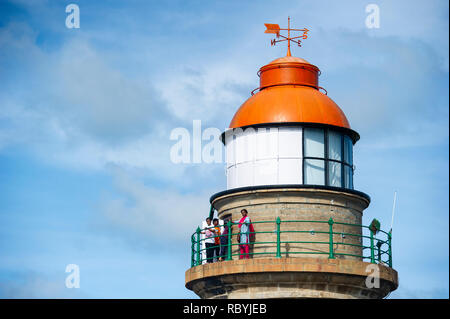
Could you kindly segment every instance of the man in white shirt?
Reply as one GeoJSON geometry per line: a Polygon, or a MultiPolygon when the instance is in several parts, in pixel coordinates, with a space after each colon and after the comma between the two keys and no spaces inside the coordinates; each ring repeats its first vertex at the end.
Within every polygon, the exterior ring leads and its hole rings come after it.
{"type": "Polygon", "coordinates": [[[204,244],[205,242],[206,251],[206,255],[207,263],[211,263],[213,262],[214,254],[214,248],[215,242],[214,235],[215,231],[214,227],[211,222],[211,221],[210,217],[206,218],[206,222],[207,226],[205,228],[201,233],[205,235],[204,244]]]}

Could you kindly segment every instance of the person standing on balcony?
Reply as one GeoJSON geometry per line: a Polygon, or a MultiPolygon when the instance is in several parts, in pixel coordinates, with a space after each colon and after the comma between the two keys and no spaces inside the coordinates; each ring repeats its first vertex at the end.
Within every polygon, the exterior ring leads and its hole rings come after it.
{"type": "Polygon", "coordinates": [[[240,231],[238,235],[238,242],[240,243],[239,248],[240,246],[240,252],[239,259],[248,259],[250,258],[249,254],[250,242],[250,235],[254,235],[254,229],[250,219],[247,215],[248,215],[248,213],[246,209],[242,209],[241,211],[242,217],[239,221],[238,224],[240,231]]]}
{"type": "Polygon", "coordinates": [[[203,232],[201,233],[205,235],[205,238],[204,243],[205,241],[206,255],[207,263],[213,263],[214,253],[215,240],[214,235],[215,231],[216,231],[211,223],[211,219],[208,217],[206,220],[207,226],[203,232]]]}
{"type": "Polygon", "coordinates": [[[220,260],[223,261],[226,259],[227,252],[229,243],[228,242],[228,231],[229,233],[228,224],[229,219],[225,219],[224,222],[224,229],[221,237],[220,238],[220,260]]]}
{"type": "Polygon", "coordinates": [[[214,246],[213,250],[215,254],[215,261],[219,261],[220,255],[220,239],[221,231],[219,223],[219,221],[216,217],[215,219],[214,217],[213,222],[215,232],[214,239],[214,246]]]}

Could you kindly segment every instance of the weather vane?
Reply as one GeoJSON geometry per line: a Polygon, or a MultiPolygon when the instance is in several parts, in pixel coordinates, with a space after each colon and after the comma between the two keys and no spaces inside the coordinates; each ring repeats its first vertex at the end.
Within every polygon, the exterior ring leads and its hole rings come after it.
{"type": "Polygon", "coordinates": [[[290,45],[291,41],[299,46],[301,46],[301,42],[300,38],[304,40],[305,39],[307,39],[307,32],[310,31],[306,28],[302,29],[291,29],[290,26],[290,17],[288,17],[288,28],[282,28],[277,24],[265,24],[266,28],[265,33],[272,33],[276,34],[277,38],[270,41],[272,46],[279,42],[288,41],[288,47],[287,56],[291,56],[290,45]],[[293,37],[289,36],[291,31],[296,31],[303,32],[303,34],[299,36],[293,37]],[[288,36],[281,35],[279,31],[286,30],[288,31],[288,36]],[[277,40],[277,39],[281,37],[283,39],[277,40]]]}

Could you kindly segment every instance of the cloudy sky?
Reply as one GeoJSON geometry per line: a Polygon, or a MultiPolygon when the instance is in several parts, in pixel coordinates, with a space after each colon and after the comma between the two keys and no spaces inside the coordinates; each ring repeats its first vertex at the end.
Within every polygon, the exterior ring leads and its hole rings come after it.
{"type": "Polygon", "coordinates": [[[363,217],[365,225],[376,216],[385,230],[390,228],[393,193],[397,191],[397,207],[393,230],[393,263],[399,273],[400,287],[389,298],[449,298],[449,292],[449,174],[449,82],[448,1],[190,1],[50,1],[0,0],[0,298],[196,298],[184,285],[184,272],[190,265],[190,235],[207,213],[210,195],[227,188],[223,163],[175,164],[170,160],[171,131],[180,126],[192,132],[192,120],[201,120],[203,129],[210,127],[225,129],[238,108],[258,85],[257,69],[272,60],[285,55],[285,46],[270,47],[270,36],[264,33],[264,23],[285,23],[289,14],[295,26],[309,28],[309,36],[301,48],[293,47],[293,54],[312,62],[323,71],[319,82],[346,114],[353,129],[360,133],[361,139],[354,148],[355,188],[370,195],[373,201],[363,217]],[[80,29],[67,29],[65,8],[72,2],[80,7],[80,29]],[[380,28],[367,29],[365,8],[372,2],[380,7],[380,28]],[[67,264],[78,264],[80,269],[80,289],[66,289],[67,264]]]}

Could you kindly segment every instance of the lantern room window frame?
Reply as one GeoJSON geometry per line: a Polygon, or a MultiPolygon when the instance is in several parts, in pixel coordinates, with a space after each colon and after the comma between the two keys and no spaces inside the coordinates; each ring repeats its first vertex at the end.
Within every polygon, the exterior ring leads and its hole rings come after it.
{"type": "MultiPolygon", "coordinates": [[[[251,187],[277,185],[303,185],[306,187],[310,186],[314,187],[339,189],[353,191],[354,187],[353,147],[359,139],[359,134],[351,129],[320,123],[294,122],[286,123],[282,122],[276,123],[264,123],[245,126],[239,128],[244,131],[248,128],[253,128],[257,131],[258,128],[264,128],[268,129],[274,127],[279,129],[283,127],[294,127],[300,129],[301,138],[297,142],[300,148],[301,156],[299,156],[299,167],[301,174],[298,183],[291,183],[281,182],[261,184],[252,182],[247,185],[241,185],[235,181],[229,185],[229,175],[232,167],[236,168],[240,165],[234,160],[232,165],[228,166],[228,160],[226,160],[227,190],[251,187]],[[306,136],[305,132],[309,129],[322,131],[323,141],[320,146],[322,149],[320,156],[306,156],[305,149],[306,136]],[[322,174],[323,182],[317,183],[310,182],[306,183],[307,179],[307,166],[306,164],[308,160],[322,161],[325,166],[322,174]],[[329,157],[329,139],[330,131],[340,137],[340,160],[329,157]],[[340,165],[340,170],[339,187],[336,183],[332,183],[330,176],[330,166],[334,163],[340,165]]],[[[233,140],[236,141],[237,135],[229,130],[239,129],[234,127],[222,133],[221,138],[222,143],[227,146],[225,135],[228,131],[232,136],[233,140]]]]}
{"type": "Polygon", "coordinates": [[[347,134],[325,127],[308,127],[302,126],[302,184],[307,185],[317,185],[330,186],[347,189],[354,189],[353,180],[354,175],[353,154],[353,144],[351,138],[347,134]],[[320,130],[323,134],[323,151],[324,157],[310,156],[306,156],[305,150],[306,138],[305,130],[320,130]],[[321,160],[324,164],[324,184],[311,183],[307,182],[307,160],[321,160]],[[340,156],[341,160],[330,158],[329,153],[329,140],[330,132],[340,135],[341,151],[340,156]],[[330,162],[340,164],[340,186],[330,185],[330,172],[329,170],[330,162]],[[346,174],[346,167],[350,170],[349,174],[346,174]],[[348,148],[346,147],[349,142],[352,147],[348,148]],[[348,164],[346,161],[348,158],[348,164]]]}

